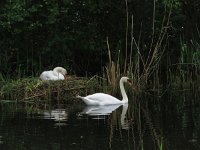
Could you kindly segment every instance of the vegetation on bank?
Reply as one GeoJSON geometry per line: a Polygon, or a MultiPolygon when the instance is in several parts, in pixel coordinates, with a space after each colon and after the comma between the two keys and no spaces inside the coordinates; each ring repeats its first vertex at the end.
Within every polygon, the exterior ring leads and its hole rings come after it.
{"type": "MultiPolygon", "coordinates": [[[[138,128],[141,127],[140,113],[144,110],[145,117],[157,142],[158,149],[163,149],[165,144],[161,134],[157,135],[150,116],[147,112],[147,107],[152,107],[156,114],[161,114],[164,110],[169,111],[174,114],[173,108],[183,119],[183,126],[187,127],[188,119],[194,119],[195,113],[193,106],[199,106],[198,95],[195,93],[200,90],[200,16],[200,4],[199,0],[195,0],[191,1],[187,0],[154,0],[150,1],[132,0],[119,1],[113,0],[102,0],[98,1],[84,0],[61,0],[57,1],[41,0],[37,1],[29,0],[5,0],[0,2],[0,84],[0,95],[1,109],[7,109],[11,112],[16,109],[15,102],[22,102],[25,106],[27,113],[37,113],[47,106],[51,107],[53,100],[56,104],[65,103],[71,103],[82,102],[75,98],[76,94],[85,95],[96,92],[107,92],[111,94],[120,94],[115,91],[119,91],[118,81],[121,76],[129,76],[133,81],[133,86],[128,89],[128,95],[143,92],[148,92],[148,98],[144,98],[137,99],[137,96],[130,102],[135,104],[128,107],[134,107],[135,113],[131,112],[127,114],[138,114],[139,120],[138,128]],[[37,78],[42,71],[49,70],[57,66],[61,66],[65,67],[70,75],[76,75],[70,77],[65,81],[42,81],[37,78]],[[170,93],[169,98],[160,99],[168,89],[195,89],[194,99],[184,97],[185,92],[175,96],[170,93]],[[190,111],[184,112],[183,108],[190,106],[190,111]],[[95,75],[101,76],[99,78],[90,78],[95,75]],[[149,95],[156,93],[156,98],[149,95]],[[181,97],[178,101],[175,97],[181,97]],[[77,76],[87,76],[85,77],[75,77],[77,76]],[[5,103],[9,105],[4,106],[5,103]]],[[[141,136],[141,144],[144,142],[141,136]]]]}
{"type": "Polygon", "coordinates": [[[77,94],[84,95],[88,93],[93,92],[98,88],[97,80],[95,79],[90,79],[78,77],[74,77],[72,76],[67,78],[67,80],[49,81],[43,81],[38,78],[26,78],[17,80],[13,80],[2,82],[1,81],[0,99],[6,101],[13,100],[16,102],[46,102],[57,101],[61,103],[62,102],[72,103],[75,98],[77,94]]]}
{"type": "MultiPolygon", "coordinates": [[[[27,77],[35,77],[45,70],[50,70],[56,66],[62,66],[66,68],[70,74],[90,77],[94,75],[104,76],[112,88],[111,93],[117,88],[117,82],[120,77],[124,75],[131,77],[134,82],[135,90],[146,89],[154,89],[167,88],[173,86],[181,87],[183,85],[194,85],[194,83],[199,83],[200,61],[200,51],[199,12],[200,5],[198,0],[190,2],[184,2],[180,0],[163,0],[143,1],[133,0],[117,1],[111,0],[101,1],[80,0],[76,1],[72,0],[51,1],[45,0],[38,1],[26,0],[11,1],[5,0],[0,3],[0,38],[2,39],[0,43],[0,78],[1,98],[14,98],[9,94],[14,91],[19,95],[19,99],[38,98],[42,98],[47,99],[51,98],[51,94],[45,94],[42,88],[48,91],[55,88],[33,79],[27,81],[27,77]],[[39,87],[39,91],[37,91],[35,87],[39,87]],[[28,93],[29,96],[23,96],[28,93]]],[[[63,92],[58,88],[59,84],[54,86],[59,89],[58,95],[63,92]]],[[[60,82],[51,83],[52,86],[60,82]]],[[[76,81],[74,80],[74,87],[76,81]]]]}

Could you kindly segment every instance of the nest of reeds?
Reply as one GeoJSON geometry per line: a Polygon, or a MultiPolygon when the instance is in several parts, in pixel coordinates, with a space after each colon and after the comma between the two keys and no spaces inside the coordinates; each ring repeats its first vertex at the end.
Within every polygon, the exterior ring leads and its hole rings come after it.
{"type": "Polygon", "coordinates": [[[77,94],[81,95],[85,95],[88,93],[96,91],[98,87],[98,83],[95,79],[91,80],[81,77],[68,77],[68,79],[66,80],[52,81],[42,81],[38,79],[29,78],[10,81],[11,82],[6,82],[0,85],[1,86],[0,97],[1,100],[6,100],[27,101],[39,101],[44,100],[49,101],[53,101],[57,100],[62,101],[66,101],[68,102],[73,101],[77,94]]]}

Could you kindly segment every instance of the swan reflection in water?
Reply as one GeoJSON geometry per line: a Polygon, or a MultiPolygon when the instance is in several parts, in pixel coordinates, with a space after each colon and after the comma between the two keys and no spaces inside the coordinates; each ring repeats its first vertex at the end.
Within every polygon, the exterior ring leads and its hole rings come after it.
{"type": "Polygon", "coordinates": [[[53,125],[57,126],[61,126],[66,125],[66,122],[68,118],[68,114],[66,113],[65,109],[57,109],[53,110],[48,110],[44,111],[44,119],[51,119],[55,121],[55,124],[53,125]]]}
{"type": "Polygon", "coordinates": [[[122,111],[120,117],[120,122],[122,129],[127,129],[129,128],[129,124],[127,119],[126,121],[126,113],[128,108],[128,104],[117,104],[115,105],[98,106],[86,106],[83,110],[79,115],[81,116],[83,115],[92,116],[94,120],[95,119],[105,119],[105,116],[111,115],[113,111],[118,110],[119,107],[122,106],[122,111]]]}

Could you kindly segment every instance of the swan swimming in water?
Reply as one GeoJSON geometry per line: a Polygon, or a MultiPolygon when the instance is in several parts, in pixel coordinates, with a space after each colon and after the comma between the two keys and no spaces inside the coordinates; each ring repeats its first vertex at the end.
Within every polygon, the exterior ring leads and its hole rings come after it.
{"type": "Polygon", "coordinates": [[[122,100],[120,100],[108,94],[102,93],[97,93],[83,97],[78,95],[77,98],[79,98],[83,100],[86,105],[107,105],[120,104],[124,104],[128,103],[128,98],[124,88],[124,83],[128,83],[131,84],[131,80],[127,77],[122,77],[120,80],[120,88],[122,96],[122,100]]]}
{"type": "Polygon", "coordinates": [[[54,69],[49,71],[45,71],[41,73],[40,78],[42,80],[64,80],[66,78],[67,72],[65,68],[61,67],[55,67],[54,69]]]}

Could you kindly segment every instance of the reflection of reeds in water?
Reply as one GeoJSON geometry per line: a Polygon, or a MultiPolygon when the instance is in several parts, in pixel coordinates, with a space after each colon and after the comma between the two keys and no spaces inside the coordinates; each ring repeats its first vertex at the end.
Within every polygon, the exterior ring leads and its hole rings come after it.
{"type": "Polygon", "coordinates": [[[126,105],[125,107],[121,106],[118,110],[113,112],[111,116],[110,125],[109,144],[110,148],[113,148],[113,145],[115,141],[112,141],[116,138],[115,136],[122,141],[126,142],[129,147],[129,149],[147,149],[146,144],[147,144],[146,139],[151,140],[152,142],[152,146],[154,146],[156,150],[157,149],[163,149],[163,139],[162,132],[156,127],[154,122],[152,121],[153,119],[149,112],[148,108],[144,107],[146,106],[139,102],[135,103],[134,102],[134,106],[132,105],[128,105],[130,106],[128,110],[126,105]],[[149,139],[149,132],[150,134],[151,139],[149,139]],[[144,136],[148,135],[148,138],[144,136]]]}
{"type": "MultiPolygon", "coordinates": [[[[129,131],[129,127],[131,124],[130,120],[128,120],[126,116],[127,116],[128,104],[127,105],[123,105],[116,111],[115,111],[111,114],[110,127],[109,144],[110,148],[112,148],[112,142],[113,142],[112,140],[115,135],[114,134],[115,131],[118,131],[120,136],[121,141],[125,140],[124,138],[123,140],[122,130],[124,130],[129,131]]],[[[130,142],[130,139],[127,140],[130,142]]]]}
{"type": "Polygon", "coordinates": [[[161,132],[156,128],[155,127],[152,120],[150,115],[147,109],[143,108],[142,107],[142,111],[144,115],[145,120],[151,135],[153,140],[155,144],[155,148],[162,148],[162,139],[161,132]]]}

